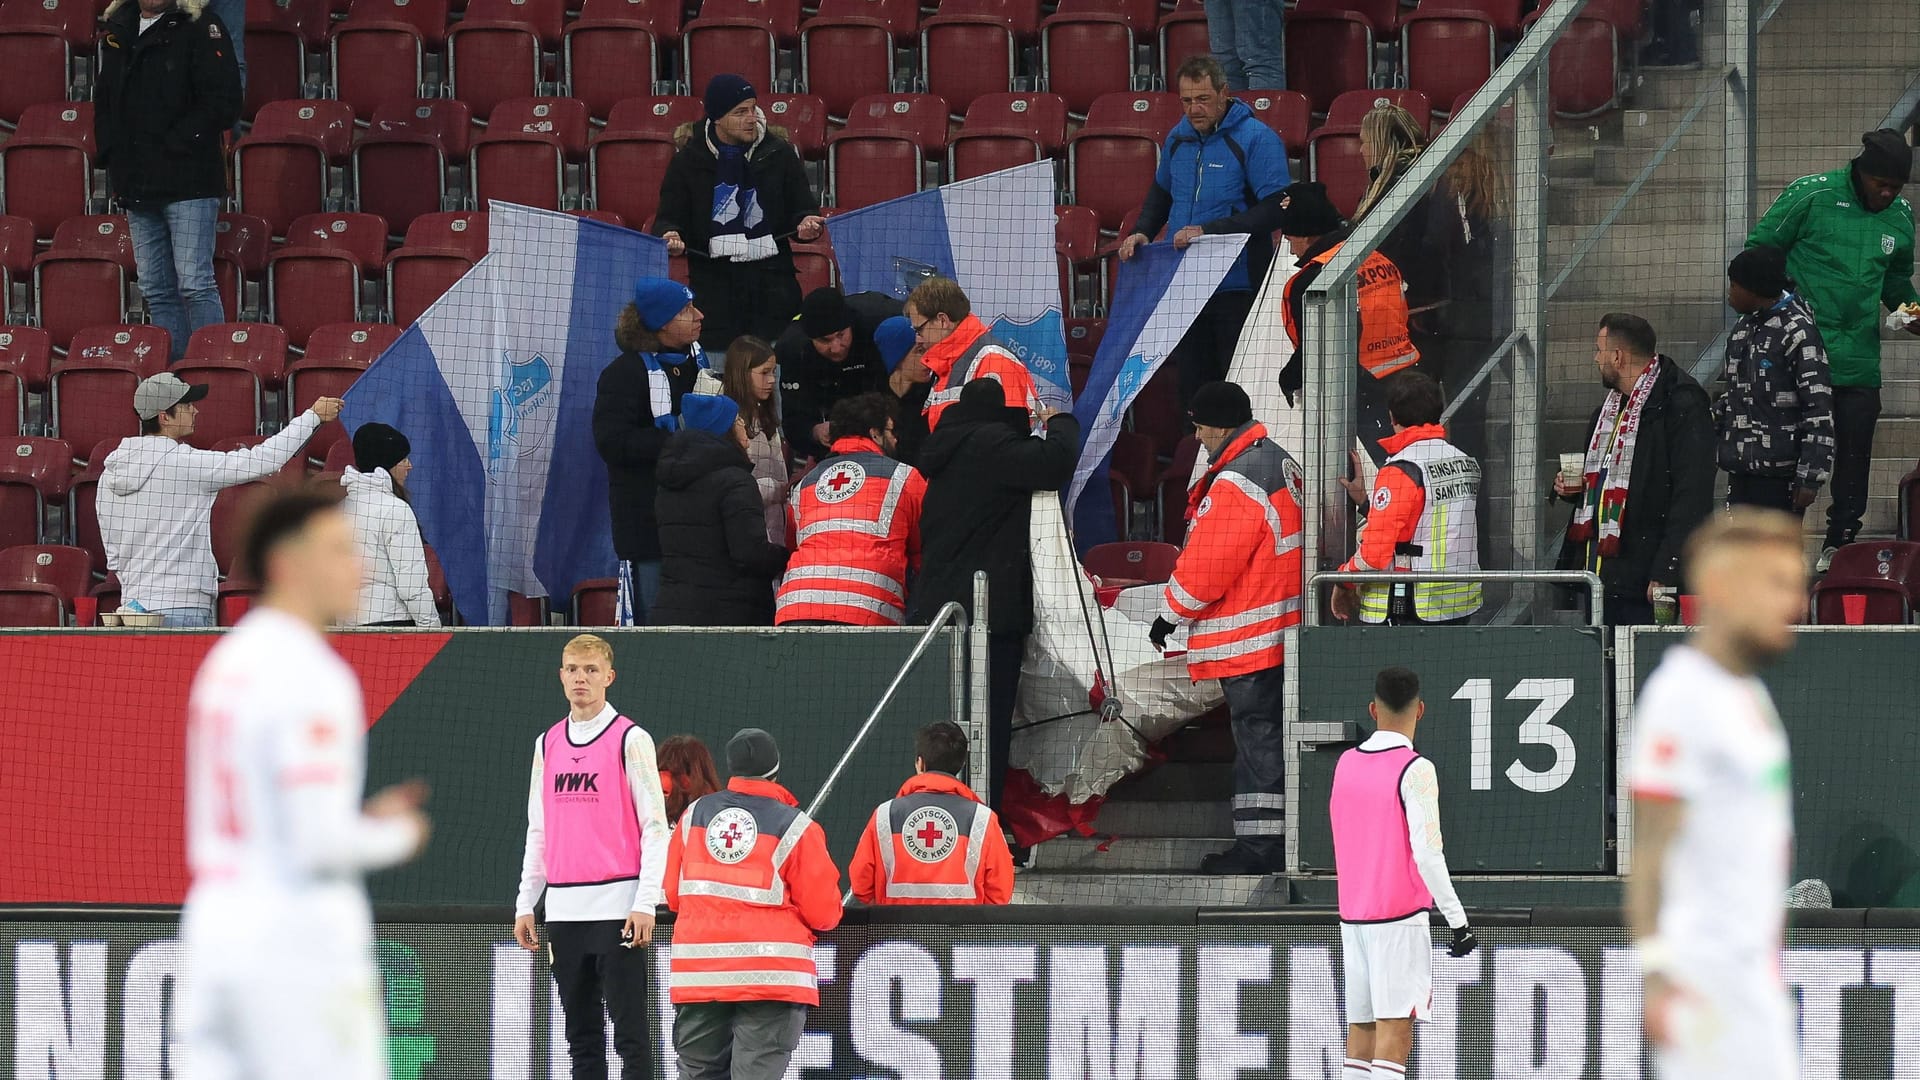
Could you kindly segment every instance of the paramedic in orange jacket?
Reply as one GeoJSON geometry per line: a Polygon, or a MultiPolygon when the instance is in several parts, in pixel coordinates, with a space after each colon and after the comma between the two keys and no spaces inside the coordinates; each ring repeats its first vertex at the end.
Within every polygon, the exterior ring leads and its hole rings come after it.
{"type": "Polygon", "coordinates": [[[904,313],[916,335],[916,343],[925,350],[921,361],[934,375],[925,410],[929,431],[936,427],[944,410],[956,401],[968,381],[987,377],[1001,383],[1008,406],[1036,412],[1040,405],[1030,371],[971,311],[970,300],[954,280],[935,277],[917,285],[904,304],[904,313]]]}
{"type": "Polygon", "coordinates": [[[1015,867],[998,818],[960,778],[968,764],[968,740],[961,727],[943,719],[922,727],[916,737],[916,775],[905,783],[895,798],[880,805],[867,825],[849,869],[853,895],[863,903],[914,905],[1007,904],[1011,898],[1015,867]]]}
{"type": "Polygon", "coordinates": [[[1186,657],[1192,679],[1219,678],[1227,700],[1235,746],[1233,813],[1236,843],[1229,851],[1208,856],[1199,869],[1207,874],[1256,874],[1284,868],[1283,797],[1285,754],[1282,725],[1284,631],[1300,622],[1302,578],[1301,550],[1300,467],[1253,419],[1248,394],[1236,384],[1216,381],[1199,388],[1189,412],[1211,463],[1189,496],[1189,532],[1164,596],[1169,615],[1156,619],[1149,637],[1159,649],[1179,623],[1187,623],[1186,657]]]}
{"type": "Polygon", "coordinates": [[[813,945],[817,933],[833,929],[840,921],[839,872],[831,860],[821,828],[799,809],[795,797],[775,781],[779,765],[777,744],[766,731],[750,727],[737,733],[727,746],[729,787],[695,801],[684,813],[670,841],[664,883],[668,907],[677,913],[670,950],[670,996],[675,1009],[673,1036],[681,1080],[781,1080],[800,1038],[808,1008],[819,1004],[813,945]]]}

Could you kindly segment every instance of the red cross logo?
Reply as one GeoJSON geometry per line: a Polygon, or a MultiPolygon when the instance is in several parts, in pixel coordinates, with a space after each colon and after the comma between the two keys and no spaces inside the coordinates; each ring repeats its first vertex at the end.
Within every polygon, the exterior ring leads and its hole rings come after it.
{"type": "Polygon", "coordinates": [[[929,864],[939,863],[949,857],[957,848],[960,826],[952,814],[936,805],[920,807],[909,813],[899,826],[899,833],[905,840],[904,849],[911,858],[918,862],[929,864]]]}
{"type": "Polygon", "coordinates": [[[715,814],[708,824],[705,841],[708,852],[718,862],[729,865],[741,862],[750,856],[757,840],[758,830],[750,813],[738,807],[728,807],[715,814]]]}
{"type": "Polygon", "coordinates": [[[930,818],[915,834],[922,844],[928,848],[934,848],[945,835],[930,818]]]}
{"type": "Polygon", "coordinates": [[[844,489],[848,484],[852,482],[852,477],[847,473],[843,472],[834,475],[828,478],[827,482],[832,489],[837,493],[844,489]]]}
{"type": "Polygon", "coordinates": [[[820,476],[815,485],[815,495],[822,503],[833,504],[846,500],[862,489],[866,476],[865,471],[857,461],[843,459],[833,463],[820,476]]]}
{"type": "Polygon", "coordinates": [[[737,822],[730,823],[725,830],[720,834],[722,842],[727,849],[731,850],[736,842],[741,839],[741,833],[737,822]]]}

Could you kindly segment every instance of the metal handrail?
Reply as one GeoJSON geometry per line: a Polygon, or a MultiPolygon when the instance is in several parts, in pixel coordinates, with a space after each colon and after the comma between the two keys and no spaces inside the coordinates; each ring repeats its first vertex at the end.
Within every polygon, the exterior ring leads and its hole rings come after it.
{"type": "Polygon", "coordinates": [[[938,633],[952,623],[963,629],[967,627],[967,615],[965,607],[956,601],[950,601],[940,608],[842,755],[832,769],[806,810],[809,817],[815,818],[854,755],[858,751],[908,675],[928,649],[938,633]]]}
{"type": "Polygon", "coordinates": [[[1589,625],[1603,626],[1603,586],[1600,577],[1589,571],[1539,571],[1481,570],[1477,571],[1407,572],[1383,571],[1349,572],[1331,571],[1314,574],[1307,579],[1311,602],[1308,608],[1308,625],[1319,625],[1318,618],[1320,589],[1323,584],[1400,584],[1480,582],[1493,583],[1583,585],[1589,591],[1589,625]]]}

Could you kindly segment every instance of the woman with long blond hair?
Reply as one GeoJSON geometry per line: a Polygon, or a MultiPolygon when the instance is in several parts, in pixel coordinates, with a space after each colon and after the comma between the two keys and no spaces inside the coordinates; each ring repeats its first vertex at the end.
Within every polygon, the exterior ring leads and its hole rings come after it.
{"type": "MultiPolygon", "coordinates": [[[[1467,384],[1511,328],[1512,192],[1511,151],[1507,128],[1497,120],[1467,146],[1442,177],[1428,201],[1425,234],[1432,263],[1446,267],[1444,306],[1437,311],[1441,342],[1422,364],[1452,395],[1467,384]]],[[[1486,383],[1457,409],[1450,426],[1452,442],[1467,452],[1478,456],[1486,451],[1484,427],[1490,384],[1486,383]]]]}
{"type": "MultiPolygon", "coordinates": [[[[1361,152],[1369,173],[1369,184],[1353,217],[1356,225],[1381,202],[1407,172],[1427,144],[1423,123],[1404,107],[1383,101],[1365,115],[1360,126],[1361,152]]],[[[1379,246],[1379,251],[1398,266],[1406,283],[1410,322],[1416,345],[1424,352],[1423,331],[1430,331],[1431,320],[1424,317],[1443,294],[1444,265],[1430,260],[1424,233],[1428,222],[1424,195],[1379,246]]]]}
{"type": "Polygon", "coordinates": [[[735,339],[728,348],[722,368],[721,382],[724,393],[737,404],[748,431],[748,455],[753,464],[753,474],[760,490],[770,541],[785,547],[785,501],[790,488],[789,451],[782,429],[775,389],[779,377],[774,348],[758,337],[744,336],[735,339]]]}

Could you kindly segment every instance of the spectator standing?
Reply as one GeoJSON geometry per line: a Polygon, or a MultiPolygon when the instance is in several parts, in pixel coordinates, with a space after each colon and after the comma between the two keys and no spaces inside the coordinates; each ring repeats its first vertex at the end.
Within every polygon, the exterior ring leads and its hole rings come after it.
{"type": "MultiPolygon", "coordinates": [[[[1352,220],[1359,222],[1391,192],[1396,182],[1410,169],[1428,142],[1420,122],[1405,108],[1390,103],[1376,106],[1363,116],[1359,134],[1362,155],[1370,180],[1352,220]]],[[[1437,303],[1439,287],[1449,268],[1431,258],[1425,236],[1429,215],[1426,207],[1431,195],[1420,195],[1406,217],[1381,241],[1378,250],[1401,269],[1411,314],[1418,315],[1437,303]]]]}
{"type": "Polygon", "coordinates": [[[779,377],[774,350],[762,339],[744,335],[729,346],[721,373],[724,393],[734,401],[747,425],[749,455],[765,512],[769,541],[778,544],[785,544],[785,503],[790,486],[788,445],[780,423],[780,403],[775,392],[779,377]]]}
{"type": "Polygon", "coordinates": [[[800,1040],[808,1008],[819,1004],[814,948],[815,934],[833,929],[842,919],[839,879],[820,826],[799,809],[797,799],[777,781],[780,754],[771,734],[750,727],[735,734],[726,751],[730,777],[726,790],[696,800],[671,835],[665,893],[668,905],[677,915],[671,959],[673,1038],[682,1080],[782,1080],[800,1040]]]}
{"type": "Polygon", "coordinates": [[[1300,623],[1301,551],[1300,467],[1253,418],[1249,396],[1234,382],[1213,382],[1197,391],[1190,414],[1197,436],[1209,455],[1209,466],[1189,495],[1187,539],[1164,594],[1167,614],[1156,619],[1148,637],[1159,650],[1179,624],[1187,623],[1186,660],[1192,680],[1219,679],[1227,700],[1235,748],[1233,810],[1235,841],[1230,850],[1204,857],[1199,870],[1206,874],[1264,874],[1285,868],[1284,795],[1286,752],[1283,728],[1285,630],[1300,623]]]}
{"type": "Polygon", "coordinates": [[[1080,452],[1080,427],[1071,413],[1042,410],[1046,438],[1031,437],[1028,409],[1009,405],[1005,387],[991,378],[979,378],[967,384],[942,424],[929,435],[921,457],[927,488],[922,518],[923,563],[909,610],[909,622],[927,624],[949,600],[961,603],[973,618],[973,575],[980,570],[988,574],[989,720],[989,806],[1001,808],[1019,674],[1033,620],[1030,514],[1034,493],[1056,491],[1069,481],[1080,452]]]}
{"type": "Polygon", "coordinates": [[[653,231],[667,241],[670,255],[685,255],[694,292],[708,317],[703,339],[710,348],[721,349],[743,333],[774,341],[800,308],[801,298],[790,240],[815,241],[824,229],[818,202],[795,149],[781,134],[768,128],[759,110],[754,86],[736,74],[713,76],[703,94],[706,119],[675,132],[679,148],[664,174],[653,231]]]}
{"type": "Polygon", "coordinates": [[[795,487],[788,507],[796,547],[776,596],[776,624],[820,623],[868,626],[895,626],[904,622],[908,583],[921,561],[920,519],[927,484],[917,471],[889,456],[894,447],[892,407],[887,395],[874,393],[840,401],[834,408],[830,454],[795,487]]]}
{"type": "Polygon", "coordinates": [[[882,388],[886,372],[874,337],[882,321],[900,316],[901,302],[889,293],[867,292],[845,297],[838,289],[827,285],[810,292],[802,302],[799,317],[781,333],[774,346],[779,362],[781,403],[788,440],[799,458],[816,460],[826,456],[831,439],[826,428],[836,402],[882,388]]]}
{"type": "Polygon", "coordinates": [[[659,591],[661,553],[655,514],[657,461],[674,428],[681,402],[708,363],[699,341],[704,318],[687,287],[669,279],[648,277],[636,280],[633,301],[622,310],[613,335],[621,353],[603,371],[598,380],[592,420],[595,446],[607,466],[614,546],[619,563],[618,618],[621,626],[645,623],[659,591]]]}
{"type": "Polygon", "coordinates": [[[653,625],[770,626],[774,620],[773,586],[787,563],[789,550],[768,540],[760,495],[748,455],[745,423],[732,399],[720,395],[689,394],[682,400],[682,430],[673,435],[660,454],[656,503],[662,559],[661,587],[648,621],[653,625]]]}
{"type": "MultiPolygon", "coordinates": [[[[1121,244],[1120,259],[1126,260],[1164,228],[1171,229],[1174,246],[1183,248],[1201,234],[1248,233],[1245,249],[1172,352],[1184,408],[1199,385],[1225,377],[1257,290],[1264,280],[1274,256],[1271,235],[1280,224],[1281,195],[1290,182],[1285,142],[1244,103],[1230,96],[1221,62],[1205,56],[1190,58],[1176,71],[1176,83],[1185,115],[1169,132],[1157,171],[1134,228],[1121,244]]],[[[1208,5],[1209,24],[1223,8],[1265,8],[1270,0],[1216,0],[1208,5]]],[[[1273,49],[1279,49],[1279,2],[1272,0],[1273,49]]]]}
{"type": "MultiPolygon", "coordinates": [[[[1423,231],[1426,265],[1444,267],[1437,298],[1443,302],[1434,321],[1439,333],[1434,355],[1423,352],[1423,363],[1450,394],[1461,391],[1510,331],[1512,323],[1511,149],[1504,127],[1496,122],[1466,147],[1442,177],[1433,195],[1424,201],[1428,220],[1423,231]]],[[[1485,426],[1490,384],[1485,383],[1456,410],[1450,426],[1451,440],[1471,454],[1482,455],[1488,450],[1485,426]]]]}
{"type": "Polygon", "coordinates": [[[410,443],[399,430],[382,423],[365,423],[352,434],[355,463],[346,469],[340,481],[346,492],[344,506],[353,524],[363,570],[358,613],[349,625],[368,626],[439,628],[442,624],[432,591],[420,528],[407,496],[405,481],[411,472],[410,443]]]}
{"type": "Polygon", "coordinates": [[[109,570],[120,579],[124,602],[164,616],[165,627],[212,627],[219,572],[212,549],[210,523],[215,499],[222,489],[267,477],[288,463],[322,424],[338,417],[343,403],[337,398],[321,398],[280,432],[253,447],[227,452],[204,451],[185,444],[194,431],[199,407],[209,388],[202,384],[187,384],[168,372],[143,379],[133,394],[133,408],[140,422],[141,436],[125,439],[106,457],[96,498],[98,518],[109,570]]]}
{"type": "Polygon", "coordinates": [[[698,799],[720,790],[717,770],[710,751],[698,737],[688,734],[670,736],[658,745],[658,760],[665,797],[667,820],[670,829],[676,825],[688,806],[698,799]]]}
{"type": "MultiPolygon", "coordinates": [[[[1362,261],[1358,276],[1358,363],[1362,370],[1356,382],[1357,434],[1377,464],[1386,458],[1383,441],[1392,435],[1382,381],[1417,364],[1421,356],[1410,339],[1404,280],[1399,267],[1377,249],[1362,261]]],[[[1302,182],[1289,186],[1281,229],[1299,268],[1285,285],[1283,311],[1287,333],[1296,346],[1292,357],[1278,381],[1291,402],[1301,390],[1304,378],[1304,300],[1309,287],[1341,247],[1350,230],[1318,182],[1302,182]]]]}
{"type": "Polygon", "coordinates": [[[1609,626],[1652,623],[1655,591],[1681,586],[1681,550],[1691,532],[1710,514],[1713,488],[1713,427],[1707,395],[1677,361],[1657,353],[1656,333],[1646,320],[1630,314],[1611,313],[1602,317],[1596,339],[1596,366],[1608,396],[1594,414],[1582,478],[1556,477],[1555,492],[1576,506],[1559,559],[1559,569],[1593,571],[1604,585],[1604,620],[1609,626]]]}
{"type": "Polygon", "coordinates": [[[965,385],[983,377],[1002,384],[1007,402],[1032,411],[1040,406],[1030,372],[1012,351],[991,333],[983,321],[971,313],[970,300],[955,280],[935,277],[926,280],[913,290],[904,306],[904,315],[909,321],[926,367],[933,373],[934,385],[927,398],[926,411],[929,432],[937,426],[943,413],[957,401],[965,385]]]}
{"type": "Polygon", "coordinates": [[[243,100],[245,92],[247,73],[247,63],[245,50],[246,8],[244,0],[207,0],[207,10],[218,19],[229,37],[237,68],[243,100]]]}
{"type": "MultiPolygon", "coordinates": [[[[1816,571],[1827,571],[1834,551],[1857,537],[1867,506],[1873,436],[1881,408],[1879,306],[1892,310],[1920,302],[1914,286],[1914,226],[1911,205],[1900,195],[1912,171],[1912,151],[1899,131],[1882,129],[1864,134],[1862,151],[1845,167],[1801,178],[1788,187],[1749,233],[1747,245],[1779,248],[1788,254],[1788,268],[1802,298],[1813,311],[1830,363],[1835,450],[1827,531],[1816,571]]],[[[1920,320],[1908,327],[1920,335],[1920,320]]]]}
{"type": "Polygon", "coordinates": [[[616,675],[610,643],[595,634],[580,634],[564,646],[559,675],[571,711],[535,740],[527,808],[527,830],[513,928],[516,941],[529,952],[539,948],[534,909],[544,896],[547,942],[574,1080],[607,1080],[606,1017],[613,1019],[614,1045],[625,1076],[651,1077],[654,1057],[649,1004],[650,950],[657,908],[662,902],[671,822],[667,815],[652,735],[607,702],[616,675]]]}
{"type": "MultiPolygon", "coordinates": [[[[1445,399],[1437,382],[1417,370],[1391,376],[1385,387],[1394,434],[1383,444],[1389,455],[1369,496],[1352,481],[1342,481],[1365,506],[1367,514],[1355,555],[1340,567],[1340,571],[1476,572],[1480,569],[1477,514],[1482,472],[1476,460],[1448,442],[1440,421],[1445,399]]],[[[1462,623],[1482,607],[1481,583],[1464,581],[1385,586],[1338,586],[1332,597],[1333,612],[1343,620],[1358,616],[1364,623],[1408,625],[1462,623]]]]}
{"type": "Polygon", "coordinates": [[[1205,11],[1210,49],[1223,71],[1223,85],[1232,90],[1259,89],[1285,89],[1284,0],[1206,0],[1205,11]]]}
{"type": "Polygon", "coordinates": [[[1716,462],[1729,476],[1728,505],[1756,505],[1803,515],[1830,473],[1834,453],[1832,403],[1827,355],[1813,314],[1792,289],[1784,254],[1778,248],[1750,248],[1734,258],[1729,267],[1728,304],[1740,315],[1728,343],[1725,367],[1726,392],[1712,403],[1717,437],[1716,462]]]}
{"type": "Polygon", "coordinates": [[[911,905],[1006,904],[1011,900],[1015,866],[998,818],[961,779],[968,765],[968,740],[963,730],[951,721],[939,720],[922,727],[916,735],[915,775],[902,786],[896,797],[881,804],[867,824],[848,870],[853,897],[863,903],[911,905]]]}
{"type": "Polygon", "coordinates": [[[220,19],[207,11],[205,0],[116,0],[104,17],[99,76],[94,91],[96,138],[112,191],[126,208],[140,286],[151,321],[171,334],[173,361],[182,358],[193,331],[225,320],[213,270],[217,217],[228,189],[222,137],[241,118],[242,98],[236,43],[220,19]]]}
{"type": "Polygon", "coordinates": [[[911,323],[903,316],[893,316],[882,323],[875,333],[875,342],[887,374],[887,392],[896,404],[894,419],[896,448],[892,456],[908,464],[915,464],[929,432],[926,414],[926,404],[932,388],[933,374],[924,362],[924,349],[918,345],[911,323]]]}

